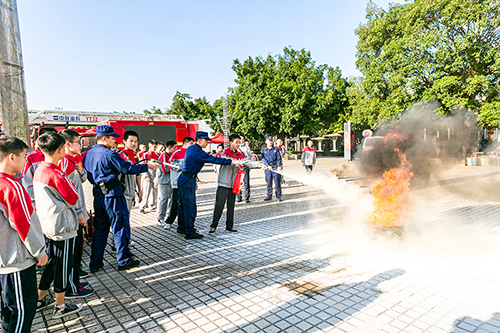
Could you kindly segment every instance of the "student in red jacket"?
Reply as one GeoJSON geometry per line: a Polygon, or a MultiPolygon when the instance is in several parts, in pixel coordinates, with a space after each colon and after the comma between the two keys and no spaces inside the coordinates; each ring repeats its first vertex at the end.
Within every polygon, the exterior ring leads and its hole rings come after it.
{"type": "Polygon", "coordinates": [[[28,147],[24,141],[13,137],[3,136],[0,140],[0,271],[1,310],[3,332],[31,332],[32,323],[37,307],[37,282],[35,265],[44,265],[48,262],[45,252],[45,242],[39,221],[31,203],[31,199],[25,189],[13,178],[15,174],[21,172],[25,163],[26,151],[28,147]]]}
{"type": "MultiPolygon", "coordinates": [[[[217,227],[227,201],[226,231],[233,233],[238,233],[233,227],[234,225],[234,213],[236,194],[233,190],[235,187],[239,189],[241,183],[237,183],[237,175],[239,171],[240,173],[242,168],[231,165],[221,165],[218,174],[218,184],[212,222],[209,233],[211,234],[215,233],[217,227]]],[[[241,164],[248,168],[254,168],[263,167],[262,163],[254,161],[242,154],[239,150],[241,142],[240,136],[236,134],[232,134],[229,138],[230,146],[223,150],[220,157],[222,158],[241,161],[241,164]]]]}
{"type": "Polygon", "coordinates": [[[83,229],[86,225],[87,221],[89,217],[87,211],[85,203],[85,198],[83,184],[87,179],[87,172],[78,162],[77,157],[81,152],[80,134],[72,129],[64,129],[58,133],[64,138],[66,142],[64,146],[65,152],[65,156],[59,161],[58,166],[74,184],[78,192],[79,199],[75,207],[77,214],[79,224],[77,237],[75,238],[74,255],[74,263],[72,275],[74,283],[77,288],[77,293],[67,292],[65,298],[80,298],[88,296],[94,293],[94,291],[87,282],[80,284],[80,276],[88,276],[88,273],[80,270],[82,260],[83,248],[83,229]]]}
{"type": "MultiPolygon", "coordinates": [[[[36,150],[31,152],[26,155],[26,162],[23,168],[21,182],[23,186],[24,186],[30,197],[33,205],[35,205],[34,199],[33,188],[33,179],[36,169],[44,160],[44,156],[41,150],[38,147],[36,150]]],[[[57,130],[51,127],[45,127],[40,129],[39,134],[40,136],[46,133],[57,133],[57,130]]]]}
{"type": "Polygon", "coordinates": [[[65,140],[61,135],[54,133],[46,133],[38,138],[37,143],[46,158],[36,170],[33,180],[33,188],[37,207],[37,211],[44,235],[48,240],[48,254],[49,260],[40,280],[38,291],[39,307],[44,307],[43,300],[48,289],[53,281],[56,298],[53,318],[57,319],[80,311],[83,305],[64,302],[66,291],[74,294],[79,291],[71,276],[74,263],[74,241],[78,231],[78,219],[75,207],[80,197],[74,185],[58,167],[58,163],[65,155],[65,140]]]}
{"type": "Polygon", "coordinates": [[[313,140],[308,138],[307,142],[307,146],[303,149],[301,159],[302,164],[305,168],[306,172],[311,173],[316,163],[316,152],[314,148],[312,147],[313,145],[313,140]]]}
{"type": "MultiPolygon", "coordinates": [[[[141,187],[143,194],[143,196],[139,206],[139,212],[145,214],[145,209],[148,205],[148,201],[152,209],[155,210],[156,208],[157,194],[157,188],[154,187],[154,181],[156,174],[156,170],[147,170],[149,171],[141,174],[141,187]]],[[[149,148],[147,152],[142,155],[143,159],[153,159],[158,160],[158,155],[156,154],[156,150],[157,142],[154,140],[150,140],[148,144],[149,148]]]]}

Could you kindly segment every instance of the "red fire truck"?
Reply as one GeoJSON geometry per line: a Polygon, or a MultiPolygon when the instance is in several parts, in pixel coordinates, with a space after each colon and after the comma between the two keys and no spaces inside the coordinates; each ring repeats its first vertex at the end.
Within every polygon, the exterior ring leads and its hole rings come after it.
{"type": "Polygon", "coordinates": [[[106,125],[113,126],[115,130],[121,137],[117,139],[119,146],[122,146],[122,137],[125,131],[130,130],[136,131],[139,135],[139,143],[146,143],[152,139],[164,142],[168,140],[174,140],[181,146],[184,136],[193,136],[198,129],[198,124],[185,121],[183,117],[178,115],[139,114],[131,113],[107,113],[84,111],[40,110],[29,110],[29,121],[32,141],[35,142],[38,136],[39,129],[47,126],[56,128],[58,131],[67,128],[73,129],[79,132],[82,137],[82,151],[92,148],[96,141],[95,125],[106,125]]]}

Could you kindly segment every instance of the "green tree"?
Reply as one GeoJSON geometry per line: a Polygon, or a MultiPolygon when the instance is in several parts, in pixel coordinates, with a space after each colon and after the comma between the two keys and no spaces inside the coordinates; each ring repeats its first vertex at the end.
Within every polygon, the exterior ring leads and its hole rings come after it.
{"type": "Polygon", "coordinates": [[[316,66],[310,52],[305,50],[295,50],[291,48],[285,47],[283,53],[276,56],[248,58],[243,63],[235,59],[232,67],[236,74],[236,87],[230,90],[231,94],[229,99],[235,119],[233,128],[238,132],[243,134],[252,139],[262,138],[267,135],[293,136],[299,134],[317,134],[321,131],[327,131],[338,127],[337,123],[347,107],[347,99],[346,94],[347,80],[341,77],[341,71],[337,68],[333,69],[325,65],[316,66]]]}
{"type": "Polygon", "coordinates": [[[367,23],[359,26],[356,31],[359,41],[357,47],[357,66],[364,76],[350,90],[352,117],[363,121],[374,127],[380,120],[397,114],[419,101],[438,101],[441,113],[448,114],[453,109],[460,106],[479,111],[479,120],[488,125],[497,125],[500,118],[499,102],[500,58],[500,1],[496,0],[417,0],[401,4],[391,4],[387,12],[371,3],[367,6],[367,23]]]}
{"type": "Polygon", "coordinates": [[[166,110],[166,113],[169,114],[182,115],[185,120],[192,120],[197,118],[197,109],[190,94],[185,93],[181,93],[177,91],[174,96],[170,108],[166,110]]]}
{"type": "Polygon", "coordinates": [[[162,114],[165,113],[160,110],[162,109],[160,109],[155,106],[153,106],[150,110],[146,109],[142,111],[146,114],[162,114]]]}

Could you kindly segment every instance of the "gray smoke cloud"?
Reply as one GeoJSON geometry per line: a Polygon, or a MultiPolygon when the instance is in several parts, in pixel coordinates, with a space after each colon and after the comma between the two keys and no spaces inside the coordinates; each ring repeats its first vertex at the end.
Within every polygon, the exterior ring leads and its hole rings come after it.
{"type": "Polygon", "coordinates": [[[431,102],[419,104],[396,118],[386,122],[375,131],[374,136],[386,137],[389,133],[396,134],[402,139],[391,139],[390,135],[369,150],[361,151],[355,156],[361,159],[360,170],[363,175],[375,177],[382,175],[384,171],[397,167],[400,163],[400,158],[397,149],[405,154],[413,173],[412,186],[418,186],[427,184],[431,174],[438,169],[449,168],[464,160],[464,155],[469,155],[472,149],[477,146],[478,128],[475,114],[465,109],[456,109],[448,116],[437,114],[438,104],[431,102]],[[436,168],[435,160],[439,158],[439,168],[436,168]]]}

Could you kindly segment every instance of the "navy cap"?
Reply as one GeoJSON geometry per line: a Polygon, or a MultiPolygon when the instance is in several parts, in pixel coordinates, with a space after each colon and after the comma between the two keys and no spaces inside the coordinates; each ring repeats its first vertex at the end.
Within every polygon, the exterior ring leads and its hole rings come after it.
{"type": "Polygon", "coordinates": [[[112,136],[116,138],[120,137],[120,135],[116,134],[113,127],[105,125],[100,125],[96,127],[96,136],[112,136]]]}
{"type": "Polygon", "coordinates": [[[267,136],[265,140],[269,140],[273,141],[273,137],[271,136],[267,136]]]}
{"type": "Polygon", "coordinates": [[[197,131],[196,134],[196,140],[201,139],[206,139],[207,141],[211,141],[211,138],[209,137],[207,132],[199,131],[197,131]]]}

